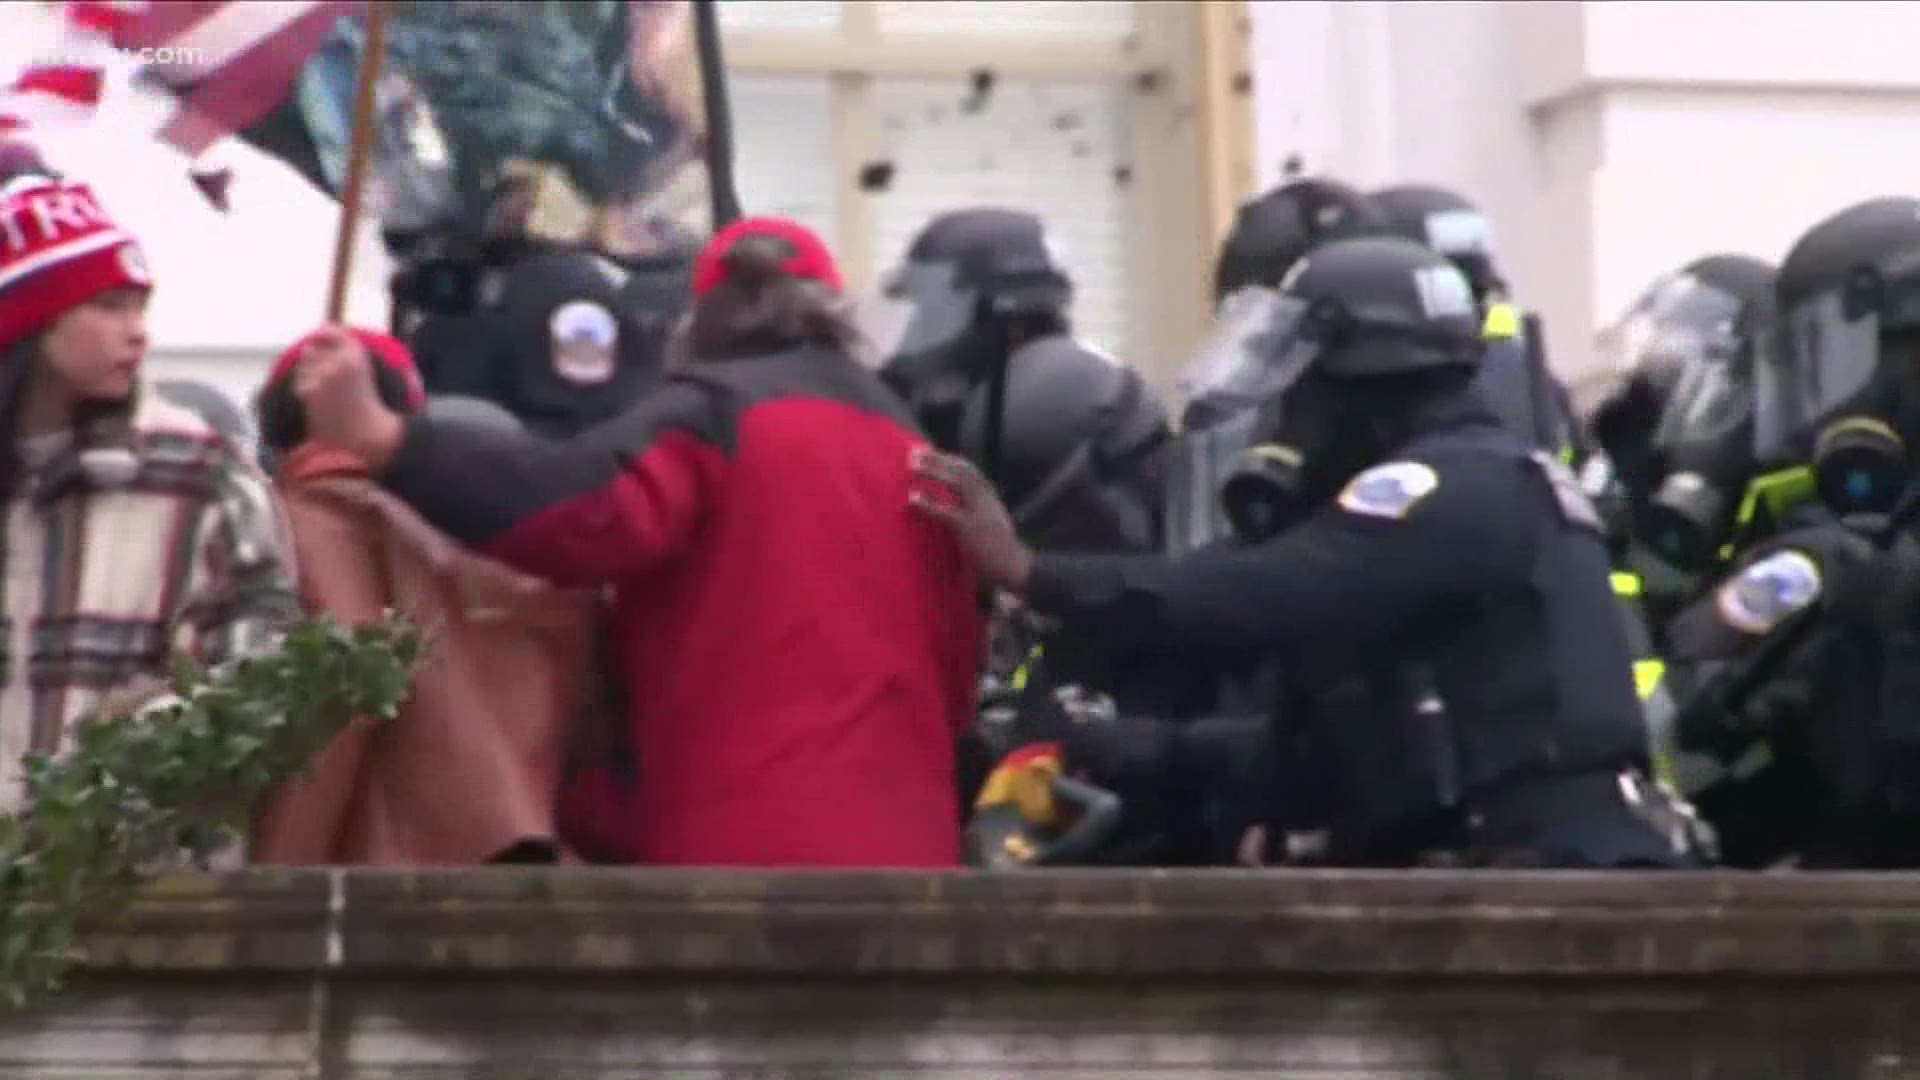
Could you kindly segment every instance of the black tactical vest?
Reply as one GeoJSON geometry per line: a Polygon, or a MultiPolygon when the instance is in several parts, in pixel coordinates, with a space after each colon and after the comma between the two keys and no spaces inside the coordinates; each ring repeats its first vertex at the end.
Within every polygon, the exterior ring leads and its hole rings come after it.
{"type": "Polygon", "coordinates": [[[1335,847],[1365,853],[1364,861],[1391,861],[1396,851],[1417,852],[1444,840],[1453,818],[1479,797],[1528,778],[1589,773],[1646,763],[1649,736],[1631,677],[1632,656],[1609,583],[1610,568],[1597,517],[1565,467],[1506,432],[1490,427],[1453,429],[1414,440],[1402,453],[1417,458],[1424,449],[1470,445],[1487,459],[1473,467],[1509,470],[1532,490],[1538,512],[1512,525],[1532,532],[1532,563],[1507,591],[1463,598],[1442,605],[1408,633],[1403,646],[1371,669],[1351,673],[1311,694],[1315,741],[1326,755],[1335,802],[1335,847]]]}

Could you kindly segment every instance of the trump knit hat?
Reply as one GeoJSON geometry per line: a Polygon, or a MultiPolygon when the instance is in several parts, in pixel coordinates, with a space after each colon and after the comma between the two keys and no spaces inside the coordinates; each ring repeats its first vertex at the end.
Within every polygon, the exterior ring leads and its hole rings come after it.
{"type": "Polygon", "coordinates": [[[740,220],[716,233],[698,255],[694,265],[692,291],[696,297],[705,296],[712,288],[728,279],[730,271],[729,256],[741,243],[764,243],[778,246],[784,255],[779,266],[788,275],[817,282],[838,293],[842,288],[842,279],[832,255],[822,240],[810,230],[793,220],[777,217],[753,217],[740,220]]]}
{"type": "Polygon", "coordinates": [[[0,185],[0,353],[39,332],[68,311],[107,291],[124,288],[150,289],[153,285],[144,255],[134,238],[111,221],[87,186],[37,175],[24,175],[0,185]]]}

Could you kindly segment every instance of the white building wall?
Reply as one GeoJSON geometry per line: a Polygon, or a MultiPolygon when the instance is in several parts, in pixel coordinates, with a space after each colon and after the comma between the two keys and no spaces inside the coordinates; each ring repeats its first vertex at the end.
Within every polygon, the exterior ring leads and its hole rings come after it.
{"type": "Polygon", "coordinates": [[[1920,190],[1920,73],[1908,44],[1920,37],[1920,5],[1901,3],[1700,2],[1486,3],[1255,1],[1253,10],[1258,136],[1264,183],[1278,182],[1285,159],[1297,154],[1307,171],[1370,186],[1413,180],[1453,187],[1479,202],[1492,220],[1516,289],[1546,317],[1556,366],[1578,381],[1600,375],[1591,335],[1657,275],[1711,251],[1738,251],[1777,261],[1795,237],[1826,215],[1864,198],[1920,190]]]}
{"type": "MultiPolygon", "coordinates": [[[[1920,75],[1911,43],[1920,40],[1920,4],[1885,2],[1421,2],[1413,0],[1253,0],[1255,87],[1262,181],[1277,183],[1286,160],[1367,186],[1421,180],[1457,188],[1480,202],[1494,223],[1508,272],[1527,301],[1546,315],[1556,365],[1576,379],[1597,373],[1591,333],[1656,275],[1708,250],[1734,250],[1777,259],[1796,235],[1820,217],[1862,197],[1920,190],[1920,75]]],[[[320,317],[336,220],[334,205],[279,165],[235,145],[234,213],[217,215],[189,187],[177,157],[133,133],[154,120],[122,111],[85,134],[54,141],[59,161],[97,186],[106,204],[144,237],[161,284],[152,314],[157,357],[250,389],[264,357],[320,317]]],[[[349,308],[356,321],[383,322],[386,261],[372,238],[362,237],[349,308]]],[[[34,43],[0,32],[0,70],[24,59],[34,43]]],[[[1104,10],[1084,16],[1105,32],[1104,10]]],[[[822,173],[847,165],[820,161],[822,173]]]]}

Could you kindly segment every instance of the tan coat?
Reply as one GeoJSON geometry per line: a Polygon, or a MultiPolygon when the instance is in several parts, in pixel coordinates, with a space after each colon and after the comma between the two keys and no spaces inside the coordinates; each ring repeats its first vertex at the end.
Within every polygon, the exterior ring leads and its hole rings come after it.
{"type": "Polygon", "coordinates": [[[570,740],[600,700],[594,676],[597,605],[591,594],[557,590],[459,547],[370,480],[355,458],[309,445],[291,453],[278,476],[296,546],[302,595],[311,608],[351,624],[399,610],[429,634],[430,649],[398,718],[386,723],[362,721],[337,738],[304,775],[270,797],[256,818],[253,861],[288,864],[468,865],[486,862],[522,841],[556,843],[556,801],[570,740]]]}

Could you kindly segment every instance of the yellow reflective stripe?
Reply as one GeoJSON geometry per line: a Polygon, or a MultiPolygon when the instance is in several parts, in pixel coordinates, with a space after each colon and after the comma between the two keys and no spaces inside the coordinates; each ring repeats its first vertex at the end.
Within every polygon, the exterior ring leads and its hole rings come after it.
{"type": "Polygon", "coordinates": [[[1565,444],[1561,449],[1559,453],[1559,459],[1562,464],[1571,467],[1574,463],[1576,452],[1574,446],[1570,444],[1565,444]]]}
{"type": "Polygon", "coordinates": [[[1029,652],[1018,667],[1012,673],[1009,680],[1011,688],[1016,692],[1024,691],[1029,681],[1031,668],[1043,657],[1043,647],[1037,643],[1029,652]]]}
{"type": "Polygon", "coordinates": [[[1638,574],[1625,571],[1615,571],[1610,574],[1610,583],[1613,591],[1617,596],[1626,597],[1640,596],[1642,589],[1642,581],[1638,574]]]}
{"type": "Polygon", "coordinates": [[[1518,310],[1514,305],[1506,303],[1496,303],[1489,306],[1482,327],[1483,338],[1487,340],[1497,340],[1510,339],[1519,336],[1520,320],[1518,310]]]}
{"type": "Polygon", "coordinates": [[[1814,470],[1807,465],[1773,471],[1756,477],[1748,484],[1735,518],[1736,524],[1743,526],[1749,524],[1763,502],[1774,517],[1780,517],[1799,504],[1813,497],[1816,487],[1814,470]]]}
{"type": "Polygon", "coordinates": [[[1642,701],[1649,699],[1659,688],[1664,675],[1664,662],[1657,658],[1634,661],[1633,672],[1637,696],[1642,701]]]}

